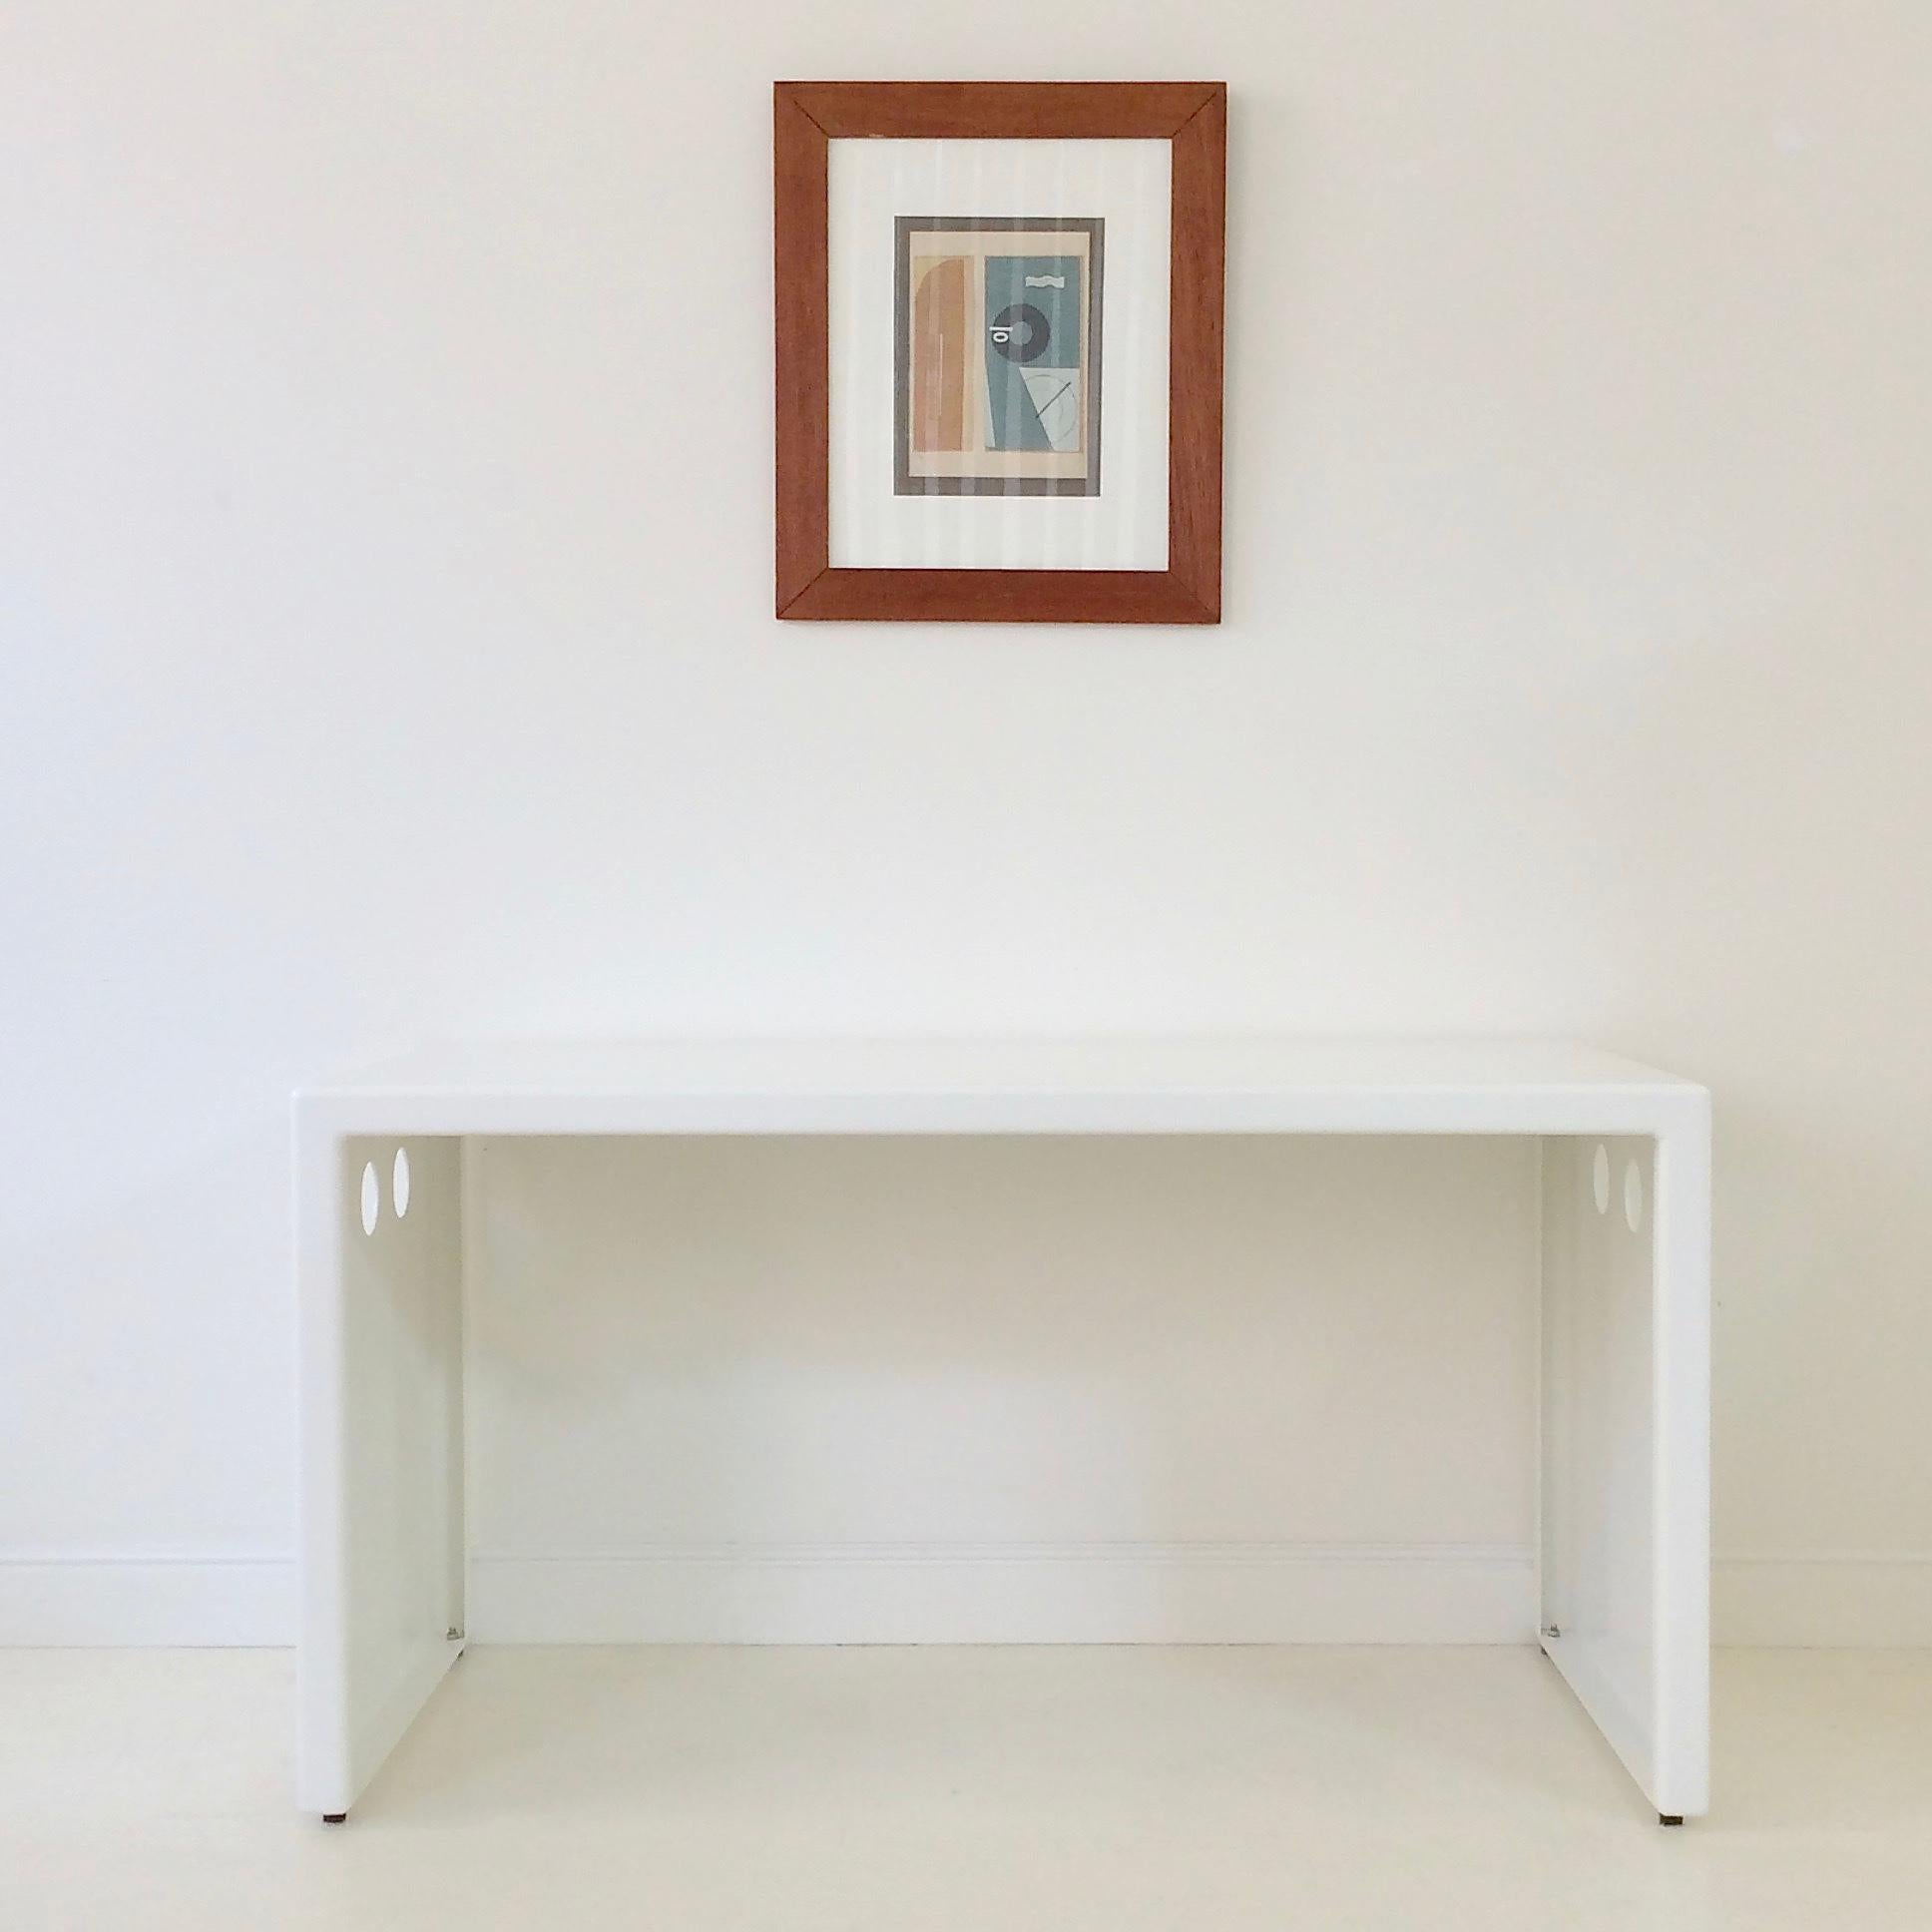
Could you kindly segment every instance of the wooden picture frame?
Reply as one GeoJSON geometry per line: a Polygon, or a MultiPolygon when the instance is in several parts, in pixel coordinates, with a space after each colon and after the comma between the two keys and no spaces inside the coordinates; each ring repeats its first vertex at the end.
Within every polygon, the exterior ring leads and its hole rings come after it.
{"type": "Polygon", "coordinates": [[[787,620],[885,620],[1202,625],[1219,622],[1226,90],[1223,83],[922,83],[782,82],[774,86],[774,237],[776,389],[776,616],[787,620]],[[1171,144],[1167,493],[1167,568],[1159,569],[845,568],[830,562],[829,143],[864,138],[915,140],[1161,140],[1171,144]]]}

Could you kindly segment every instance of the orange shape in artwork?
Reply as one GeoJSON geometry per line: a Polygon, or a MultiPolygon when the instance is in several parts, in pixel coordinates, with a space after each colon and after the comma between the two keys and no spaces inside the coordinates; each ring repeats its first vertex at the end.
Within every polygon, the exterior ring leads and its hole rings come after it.
{"type": "Polygon", "coordinates": [[[910,372],[911,442],[914,450],[964,450],[968,323],[968,262],[963,256],[934,260],[921,276],[914,292],[910,372]]]}

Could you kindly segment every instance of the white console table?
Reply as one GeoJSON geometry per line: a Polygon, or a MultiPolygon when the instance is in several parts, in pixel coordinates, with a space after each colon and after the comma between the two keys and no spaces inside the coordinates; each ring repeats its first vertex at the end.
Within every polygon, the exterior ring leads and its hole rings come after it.
{"type": "Polygon", "coordinates": [[[784,1041],[534,1044],[439,1051],[298,1093],[294,1105],[301,1411],[298,1804],[335,1822],[344,1816],[463,1648],[466,1551],[463,1510],[462,1148],[467,1136],[1159,1135],[1516,1135],[1540,1142],[1543,1178],[1538,1565],[1540,1642],[1666,1823],[1706,1810],[1708,1754],[1708,1093],[1692,1083],[1580,1046],[1529,1040],[1114,1039],[1016,1041],[784,1041]]]}

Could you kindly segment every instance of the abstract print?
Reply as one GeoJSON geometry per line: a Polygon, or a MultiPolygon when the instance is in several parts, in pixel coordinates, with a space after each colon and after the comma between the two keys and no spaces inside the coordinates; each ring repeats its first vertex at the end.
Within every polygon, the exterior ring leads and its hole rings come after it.
{"type": "Polygon", "coordinates": [[[896,494],[1097,495],[1100,489],[1100,372],[1103,222],[1094,218],[900,218],[896,224],[895,324],[895,490],[896,494]]]}

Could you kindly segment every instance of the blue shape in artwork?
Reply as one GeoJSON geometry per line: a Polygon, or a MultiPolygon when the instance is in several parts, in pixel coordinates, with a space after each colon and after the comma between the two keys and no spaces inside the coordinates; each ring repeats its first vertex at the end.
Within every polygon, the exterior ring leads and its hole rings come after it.
{"type": "Polygon", "coordinates": [[[1081,261],[1076,256],[988,255],[984,261],[987,389],[991,448],[1002,450],[1050,450],[1056,445],[1041,420],[1023,371],[1065,370],[1076,377],[1080,365],[1081,261]]]}

